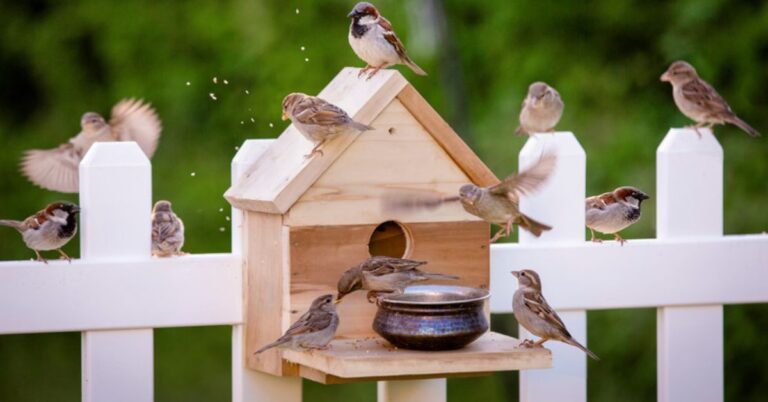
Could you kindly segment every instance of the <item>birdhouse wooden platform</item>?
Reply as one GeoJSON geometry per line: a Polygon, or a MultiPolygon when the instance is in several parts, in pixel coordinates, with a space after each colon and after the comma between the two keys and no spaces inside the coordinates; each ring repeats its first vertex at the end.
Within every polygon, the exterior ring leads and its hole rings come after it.
{"type": "Polygon", "coordinates": [[[499,180],[397,70],[383,70],[371,79],[357,78],[358,69],[344,68],[318,96],[344,109],[354,120],[375,127],[370,132],[346,132],[323,145],[323,154],[305,158],[315,144],[305,139],[291,124],[225,195],[230,204],[244,211],[243,250],[246,266],[246,355],[249,368],[277,375],[298,375],[323,383],[395,378],[430,378],[532,368],[546,368],[552,364],[549,350],[516,349],[517,339],[490,332],[466,348],[457,351],[421,352],[394,349],[371,330],[376,306],[367,302],[363,291],[347,296],[338,306],[341,324],[329,350],[306,352],[276,348],[254,356],[254,351],[279,337],[307,309],[314,298],[327,293],[336,294],[337,279],[347,269],[376,254],[430,261],[422,269],[461,277],[450,284],[489,288],[489,225],[464,211],[457,202],[432,210],[403,213],[383,210],[382,199],[396,192],[417,191],[453,197],[461,186],[471,182],[485,187],[499,180]]]}

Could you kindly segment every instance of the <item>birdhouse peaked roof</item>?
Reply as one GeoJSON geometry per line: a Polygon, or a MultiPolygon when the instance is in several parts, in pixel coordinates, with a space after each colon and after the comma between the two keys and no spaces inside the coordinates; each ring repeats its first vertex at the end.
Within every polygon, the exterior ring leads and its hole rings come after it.
{"type": "MultiPolygon", "coordinates": [[[[314,145],[300,134],[292,124],[280,136],[257,160],[249,169],[224,195],[233,206],[245,210],[279,214],[285,214],[292,206],[316,181],[361,133],[348,131],[323,145],[323,155],[305,158],[314,145]]],[[[498,179],[460,137],[398,71],[393,69],[383,70],[369,80],[358,78],[359,69],[346,67],[320,92],[319,97],[340,107],[357,121],[369,125],[393,100],[398,99],[444,150],[464,173],[477,185],[486,186],[497,183],[498,179]]]]}

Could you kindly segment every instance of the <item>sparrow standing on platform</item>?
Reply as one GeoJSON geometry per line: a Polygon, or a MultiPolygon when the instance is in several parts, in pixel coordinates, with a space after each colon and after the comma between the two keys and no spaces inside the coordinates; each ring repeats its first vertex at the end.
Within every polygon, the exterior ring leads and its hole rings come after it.
{"type": "Polygon", "coordinates": [[[40,251],[54,250],[58,251],[62,258],[71,262],[71,258],[61,250],[75,235],[77,230],[76,216],[81,209],[76,205],[68,202],[56,202],[50,204],[44,209],[22,221],[8,220],[0,220],[0,225],[12,227],[20,232],[27,247],[33,250],[37,257],[37,261],[41,261],[47,264],[47,260],[41,256],[40,251]]]}
{"type": "Polygon", "coordinates": [[[520,125],[515,132],[517,135],[551,132],[553,132],[563,113],[564,105],[558,92],[553,88],[543,82],[534,82],[529,86],[528,93],[523,103],[519,118],[520,125]]]}
{"type": "Polygon", "coordinates": [[[304,157],[310,157],[316,153],[323,154],[320,148],[325,142],[348,129],[363,131],[372,130],[373,127],[356,122],[342,109],[320,98],[300,93],[291,93],[285,97],[282,103],[282,120],[290,119],[304,137],[316,144],[310,153],[304,157]]]}
{"type": "Polygon", "coordinates": [[[288,343],[290,348],[294,348],[299,347],[307,349],[325,349],[332,339],[339,325],[339,319],[333,299],[333,295],[327,294],[316,298],[312,303],[308,311],[301,316],[286,332],[286,333],[274,342],[267,345],[255,352],[255,354],[261,353],[268,349],[288,343]]]}
{"type": "Polygon", "coordinates": [[[549,340],[557,340],[579,348],[596,361],[600,359],[594,353],[575,340],[568,331],[560,317],[549,305],[543,295],[541,282],[537,273],[531,270],[526,270],[510,272],[518,279],[519,287],[513,297],[513,308],[515,317],[519,324],[529,332],[539,337],[539,341],[524,340],[520,345],[526,347],[541,347],[543,343],[549,340]]]}
{"type": "Polygon", "coordinates": [[[45,189],[67,193],[77,193],[79,189],[79,163],[93,144],[102,141],[135,141],[149,159],[155,152],[161,129],[161,123],[152,107],[140,100],[127,99],[121,101],[113,107],[109,123],[97,113],[91,112],[85,113],[81,119],[81,132],[66,143],[56,148],[47,150],[30,150],[25,153],[21,166],[22,173],[35,184],[45,189]]]}
{"type": "Polygon", "coordinates": [[[344,272],[338,282],[337,304],[344,296],[357,290],[369,290],[367,298],[370,303],[374,297],[382,293],[388,293],[399,294],[403,293],[404,289],[414,283],[432,279],[439,280],[455,280],[460,278],[455,276],[436,273],[423,272],[417,268],[427,263],[427,261],[421,261],[383,256],[374,256],[351,268],[344,272]]]}
{"type": "Polygon", "coordinates": [[[359,2],[347,16],[352,19],[348,37],[350,45],[358,57],[368,64],[359,72],[358,77],[372,69],[367,79],[373,77],[380,69],[397,64],[406,64],[415,74],[424,76],[428,75],[409,58],[402,43],[394,32],[391,23],[379,13],[375,6],[367,2],[359,2]]]}
{"type": "Polygon", "coordinates": [[[684,61],[675,61],[659,79],[669,82],[673,85],[673,98],[680,111],[686,116],[697,123],[692,126],[700,136],[698,129],[707,125],[710,129],[716,124],[722,124],[729,123],[735,125],[751,136],[756,137],[760,135],[756,130],[737,116],[726,102],[713,87],[698,76],[696,70],[688,63],[684,61]]]}
{"type": "Polygon", "coordinates": [[[585,200],[586,206],[586,226],[590,229],[592,236],[591,242],[601,242],[601,240],[595,237],[595,231],[607,234],[614,234],[615,240],[620,242],[622,245],[627,241],[620,236],[618,232],[638,221],[641,215],[641,202],[649,198],[649,196],[636,188],[626,186],[617,188],[612,192],[608,192],[600,195],[589,197],[585,200]]]}
{"type": "Polygon", "coordinates": [[[184,225],[182,220],[172,211],[170,202],[165,200],[160,200],[154,206],[152,212],[152,255],[159,257],[168,257],[178,255],[185,255],[181,250],[184,243],[184,225]]]}

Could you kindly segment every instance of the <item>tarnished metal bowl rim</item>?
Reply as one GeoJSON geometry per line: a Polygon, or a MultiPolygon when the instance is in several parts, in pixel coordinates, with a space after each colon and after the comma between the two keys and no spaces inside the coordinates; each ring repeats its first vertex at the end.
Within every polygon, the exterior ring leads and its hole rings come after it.
{"type": "Polygon", "coordinates": [[[448,305],[469,303],[487,300],[491,296],[488,290],[461,286],[439,285],[418,285],[406,288],[403,294],[389,295],[384,296],[381,301],[385,303],[407,305],[448,305]]]}

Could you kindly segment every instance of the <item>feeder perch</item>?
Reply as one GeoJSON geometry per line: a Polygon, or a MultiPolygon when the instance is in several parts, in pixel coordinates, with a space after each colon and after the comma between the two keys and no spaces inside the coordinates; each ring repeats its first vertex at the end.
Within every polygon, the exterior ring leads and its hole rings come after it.
{"type": "Polygon", "coordinates": [[[440,352],[424,352],[395,349],[371,330],[376,307],[366,301],[364,290],[347,296],[338,308],[342,323],[329,350],[301,351],[276,348],[255,356],[253,351],[279,337],[319,295],[336,292],[337,279],[346,270],[374,254],[430,261],[422,269],[459,276],[461,280],[442,283],[482,288],[489,288],[489,225],[464,211],[457,202],[430,211],[388,212],[381,208],[383,197],[393,192],[418,191],[453,197],[466,182],[486,186],[499,182],[496,177],[397,70],[382,70],[370,80],[358,79],[358,69],[344,68],[318,96],[344,109],[355,120],[375,127],[370,132],[345,132],[322,146],[323,154],[305,158],[313,146],[291,124],[224,195],[233,206],[244,211],[242,251],[246,262],[245,327],[247,367],[280,376],[300,376],[323,383],[474,375],[496,371],[551,367],[551,355],[547,349],[516,349],[519,340],[499,334],[487,333],[464,349],[440,352]]]}

